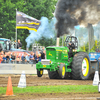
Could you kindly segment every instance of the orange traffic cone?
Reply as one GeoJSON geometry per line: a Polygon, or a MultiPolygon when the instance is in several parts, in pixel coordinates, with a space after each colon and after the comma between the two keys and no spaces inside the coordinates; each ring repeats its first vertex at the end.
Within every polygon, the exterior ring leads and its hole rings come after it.
{"type": "Polygon", "coordinates": [[[13,91],[12,86],[11,77],[9,75],[8,81],[6,93],[6,96],[8,96],[11,95],[9,96],[13,95],[13,91]]]}

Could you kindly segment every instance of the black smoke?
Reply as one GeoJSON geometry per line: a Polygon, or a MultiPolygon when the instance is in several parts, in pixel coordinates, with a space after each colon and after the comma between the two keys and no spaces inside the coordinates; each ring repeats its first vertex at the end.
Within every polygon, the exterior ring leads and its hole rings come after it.
{"type": "Polygon", "coordinates": [[[56,6],[55,16],[57,20],[56,26],[57,32],[57,37],[61,36],[65,34],[69,34],[69,29],[74,29],[74,26],[78,25],[82,25],[86,26],[89,24],[87,23],[96,24],[100,21],[100,0],[58,0],[58,2],[56,6]]]}

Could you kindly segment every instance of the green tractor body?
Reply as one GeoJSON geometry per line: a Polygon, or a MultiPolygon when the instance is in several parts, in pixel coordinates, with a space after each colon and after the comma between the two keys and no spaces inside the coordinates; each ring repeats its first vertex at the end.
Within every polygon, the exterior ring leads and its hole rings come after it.
{"type": "Polygon", "coordinates": [[[71,68],[68,68],[68,65],[69,67],[72,61],[72,57],[69,62],[68,60],[68,54],[69,50],[68,47],[47,47],[46,50],[46,58],[48,59],[43,60],[40,62],[36,64],[36,70],[37,68],[40,72],[41,69],[51,70],[49,71],[55,71],[59,70],[59,67],[62,62],[66,67],[66,72],[71,72],[71,68]]]}
{"type": "Polygon", "coordinates": [[[89,59],[88,54],[84,53],[86,52],[81,52],[77,50],[79,49],[75,49],[77,48],[77,44],[78,44],[76,40],[77,38],[72,36],[71,37],[67,37],[66,41],[67,45],[66,43],[66,46],[58,47],[53,47],[55,46],[49,47],[47,47],[46,50],[46,59],[42,59],[40,63],[39,61],[36,65],[37,73],[38,77],[41,77],[43,74],[43,70],[48,70],[48,74],[50,79],[65,78],[67,75],[67,77],[69,76],[73,78],[74,79],[87,79],[89,75],[90,71],[90,63],[89,59]],[[68,44],[67,42],[71,41],[74,40],[73,43],[74,41],[75,47],[76,48],[72,50],[72,52],[73,56],[69,58],[69,51],[68,44]]]}

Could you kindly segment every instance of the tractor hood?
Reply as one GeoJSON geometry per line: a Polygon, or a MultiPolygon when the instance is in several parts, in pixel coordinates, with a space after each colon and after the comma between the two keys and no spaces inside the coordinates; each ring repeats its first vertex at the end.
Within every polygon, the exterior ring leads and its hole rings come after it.
{"type": "Polygon", "coordinates": [[[68,59],[68,54],[69,50],[68,47],[62,47],[64,46],[60,47],[47,47],[46,50],[46,58],[51,60],[52,61],[62,61],[63,59],[63,61],[68,59]]]}

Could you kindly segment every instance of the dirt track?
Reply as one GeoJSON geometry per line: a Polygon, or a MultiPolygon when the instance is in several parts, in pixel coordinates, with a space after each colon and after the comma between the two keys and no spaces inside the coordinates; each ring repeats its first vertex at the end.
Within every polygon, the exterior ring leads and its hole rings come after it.
{"type": "MultiPolygon", "coordinates": [[[[48,75],[44,75],[41,77],[37,77],[36,75],[32,76],[34,75],[26,75],[26,82],[27,86],[38,86],[43,85],[41,86],[46,85],[92,85],[93,81],[91,80],[75,80],[61,79],[49,79],[48,75]]],[[[17,86],[20,78],[20,75],[0,75],[0,87],[5,86],[3,87],[7,86],[8,78],[8,76],[11,76],[12,84],[13,86],[17,86]]]]}
{"type": "MultiPolygon", "coordinates": [[[[27,94],[29,93],[23,94],[16,94],[16,96],[12,97],[5,97],[1,95],[0,96],[0,100],[81,100],[79,99],[84,100],[100,100],[100,93],[96,92],[98,93],[90,94],[72,94],[74,93],[67,94],[61,93],[57,94],[53,93],[44,94],[46,93],[38,94],[27,94]]],[[[92,85],[93,81],[94,80],[76,80],[60,79],[49,79],[48,75],[43,75],[43,77],[37,77],[36,75],[32,76],[34,75],[26,75],[26,82],[27,86],[38,86],[42,85],[46,86],[49,85],[92,85]]],[[[18,86],[19,78],[20,80],[20,75],[0,75],[0,87],[6,87],[7,85],[8,80],[8,76],[11,76],[12,84],[14,86],[18,86]]]]}

